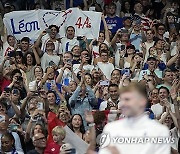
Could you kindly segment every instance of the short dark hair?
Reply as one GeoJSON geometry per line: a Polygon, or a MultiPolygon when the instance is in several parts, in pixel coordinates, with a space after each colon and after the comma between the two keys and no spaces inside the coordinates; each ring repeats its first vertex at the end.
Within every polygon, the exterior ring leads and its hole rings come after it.
{"type": "Polygon", "coordinates": [[[147,89],[146,91],[146,86],[143,84],[137,82],[133,82],[131,83],[127,86],[120,88],[120,94],[127,92],[136,91],[138,92],[147,99],[148,98],[147,89]]]}
{"type": "Polygon", "coordinates": [[[75,33],[75,28],[72,26],[68,26],[66,29],[66,33],[69,28],[73,28],[73,29],[75,33]]]}
{"type": "Polygon", "coordinates": [[[13,70],[11,74],[11,75],[12,80],[14,76],[17,72],[18,73],[22,75],[21,71],[18,69],[14,69],[16,70],[13,70]]]}
{"type": "Polygon", "coordinates": [[[110,84],[108,87],[108,92],[110,88],[113,87],[117,87],[118,89],[118,85],[116,84],[110,84]]]}
{"type": "Polygon", "coordinates": [[[50,89],[47,93],[47,95],[51,93],[53,93],[56,99],[57,99],[57,96],[55,91],[51,90],[50,89]]]}
{"type": "Polygon", "coordinates": [[[55,27],[57,31],[58,34],[59,32],[59,27],[55,25],[51,25],[47,28],[50,29],[53,27],[55,27]]]}
{"type": "Polygon", "coordinates": [[[30,43],[30,41],[29,37],[23,37],[21,40],[22,43],[23,41],[26,42],[30,43]]]}
{"type": "Polygon", "coordinates": [[[159,93],[161,89],[165,89],[169,95],[170,91],[169,90],[167,87],[162,86],[158,89],[158,93],[159,93]]]}

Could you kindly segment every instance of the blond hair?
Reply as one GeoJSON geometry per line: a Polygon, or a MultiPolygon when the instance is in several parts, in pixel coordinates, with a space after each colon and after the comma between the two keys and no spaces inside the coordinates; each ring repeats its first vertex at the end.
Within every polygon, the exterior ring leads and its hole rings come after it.
{"type": "Polygon", "coordinates": [[[59,126],[57,126],[53,128],[52,133],[53,134],[59,134],[61,137],[63,141],[64,137],[65,139],[66,133],[63,127],[59,126]]]}

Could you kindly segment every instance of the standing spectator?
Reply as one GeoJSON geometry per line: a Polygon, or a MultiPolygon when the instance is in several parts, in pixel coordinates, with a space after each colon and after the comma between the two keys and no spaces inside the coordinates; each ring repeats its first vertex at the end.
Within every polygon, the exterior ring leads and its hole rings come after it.
{"type": "Polygon", "coordinates": [[[114,84],[112,84],[108,86],[108,90],[110,97],[108,100],[101,103],[100,106],[99,110],[102,111],[102,110],[106,110],[107,106],[110,105],[114,106],[119,105],[119,94],[118,85],[114,84]]]}
{"type": "Polygon", "coordinates": [[[113,64],[108,62],[109,58],[109,51],[107,50],[102,50],[100,54],[100,58],[102,59],[102,62],[98,62],[97,65],[100,69],[104,75],[108,80],[110,80],[112,71],[114,70],[114,65],[113,64]]]}
{"type": "Polygon", "coordinates": [[[77,45],[79,46],[79,41],[78,41],[76,37],[75,39],[75,28],[72,26],[68,26],[66,29],[66,37],[65,37],[61,39],[62,47],[62,52],[63,54],[68,51],[71,51],[74,46],[77,45]]]}
{"type": "Polygon", "coordinates": [[[116,17],[116,8],[117,10],[116,5],[117,4],[111,3],[109,5],[109,10],[106,18],[105,19],[107,23],[108,27],[108,29],[113,33],[111,34],[115,34],[117,30],[123,27],[123,22],[122,18],[118,17],[117,15],[116,17]]]}
{"type": "Polygon", "coordinates": [[[81,77],[82,79],[79,85],[76,89],[71,97],[70,96],[69,102],[71,109],[72,114],[80,114],[82,117],[84,125],[87,131],[87,125],[84,119],[85,118],[84,115],[84,110],[86,109],[91,110],[97,105],[94,93],[90,87],[86,85],[84,80],[84,76],[81,77]]]}

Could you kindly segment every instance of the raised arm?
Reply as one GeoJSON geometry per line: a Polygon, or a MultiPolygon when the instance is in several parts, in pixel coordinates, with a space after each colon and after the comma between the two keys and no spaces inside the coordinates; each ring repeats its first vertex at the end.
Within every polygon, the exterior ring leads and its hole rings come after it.
{"type": "Polygon", "coordinates": [[[105,35],[105,40],[109,43],[110,43],[110,39],[108,27],[106,22],[105,19],[104,14],[103,16],[103,13],[101,17],[104,25],[105,35]]]}

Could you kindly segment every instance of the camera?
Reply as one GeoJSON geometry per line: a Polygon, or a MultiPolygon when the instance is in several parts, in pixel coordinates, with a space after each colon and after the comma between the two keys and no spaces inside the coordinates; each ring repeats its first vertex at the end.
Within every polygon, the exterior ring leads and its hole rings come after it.
{"type": "Polygon", "coordinates": [[[83,36],[77,36],[77,40],[83,40],[83,36]]]}

